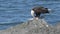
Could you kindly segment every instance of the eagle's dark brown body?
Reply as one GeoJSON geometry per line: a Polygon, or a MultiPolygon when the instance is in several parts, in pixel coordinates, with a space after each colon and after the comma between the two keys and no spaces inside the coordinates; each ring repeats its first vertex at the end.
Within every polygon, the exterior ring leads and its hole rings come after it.
{"type": "Polygon", "coordinates": [[[36,7],[32,9],[34,12],[39,13],[49,13],[48,8],[40,7],[36,7]]]}
{"type": "Polygon", "coordinates": [[[32,9],[36,15],[36,17],[39,17],[41,13],[42,14],[49,13],[48,8],[40,7],[35,7],[32,9]]]}

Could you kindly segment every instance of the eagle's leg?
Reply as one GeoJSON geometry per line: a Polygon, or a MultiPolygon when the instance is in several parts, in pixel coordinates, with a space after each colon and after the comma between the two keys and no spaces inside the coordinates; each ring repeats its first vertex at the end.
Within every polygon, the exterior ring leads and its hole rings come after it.
{"type": "Polygon", "coordinates": [[[35,13],[36,15],[34,16],[40,18],[40,14],[42,13],[35,13]]]}

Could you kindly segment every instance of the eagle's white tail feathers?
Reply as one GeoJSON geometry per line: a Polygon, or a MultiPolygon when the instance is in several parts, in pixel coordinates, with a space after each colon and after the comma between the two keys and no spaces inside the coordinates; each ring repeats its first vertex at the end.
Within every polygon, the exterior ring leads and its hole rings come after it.
{"type": "Polygon", "coordinates": [[[48,9],[49,13],[52,13],[52,9],[48,9]]]}

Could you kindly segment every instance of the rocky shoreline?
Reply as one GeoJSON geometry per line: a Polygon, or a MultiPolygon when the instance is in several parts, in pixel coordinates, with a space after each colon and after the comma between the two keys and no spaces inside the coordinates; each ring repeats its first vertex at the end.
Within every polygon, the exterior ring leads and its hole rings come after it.
{"type": "Polygon", "coordinates": [[[16,25],[17,26],[13,26],[5,30],[0,30],[0,34],[60,34],[60,24],[56,25],[55,27],[49,24],[43,19],[36,20],[34,19],[32,20],[30,20],[24,23],[16,25]]]}

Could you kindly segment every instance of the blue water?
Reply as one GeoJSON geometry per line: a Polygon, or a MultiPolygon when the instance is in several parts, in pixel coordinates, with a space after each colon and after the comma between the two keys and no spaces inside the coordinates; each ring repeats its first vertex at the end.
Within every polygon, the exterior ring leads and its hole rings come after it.
{"type": "Polygon", "coordinates": [[[53,24],[57,23],[58,22],[60,21],[60,1],[41,1],[41,0],[0,0],[0,24],[5,24],[5,25],[0,25],[0,30],[4,29],[9,28],[10,26],[17,25],[15,23],[21,23],[21,22],[24,22],[27,21],[29,18],[32,18],[32,16],[30,15],[30,11],[34,6],[43,6],[49,8],[53,10],[53,12],[51,14],[47,14],[45,15],[45,19],[48,23],[53,24]],[[12,24],[13,22],[14,24],[12,24]],[[7,26],[6,24],[8,24],[7,26]],[[10,24],[10,25],[9,25],[10,24]],[[12,25],[11,24],[12,24],[12,25]]]}

